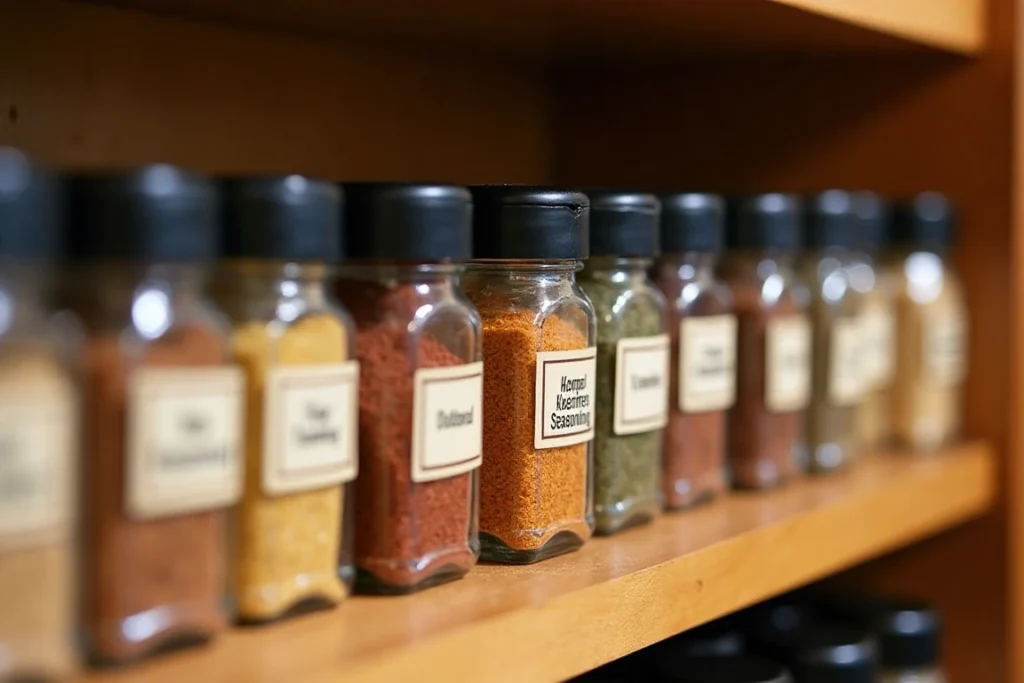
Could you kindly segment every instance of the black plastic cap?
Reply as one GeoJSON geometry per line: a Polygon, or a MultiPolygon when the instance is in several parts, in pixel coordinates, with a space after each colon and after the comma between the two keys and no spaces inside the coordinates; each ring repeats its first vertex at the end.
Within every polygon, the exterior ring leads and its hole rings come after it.
{"type": "Polygon", "coordinates": [[[937,192],[922,192],[909,201],[898,206],[894,216],[892,239],[894,244],[916,247],[924,249],[943,249],[953,244],[955,216],[953,207],[946,196],[937,192]]]}
{"type": "Polygon", "coordinates": [[[853,207],[857,225],[858,243],[863,249],[874,250],[882,248],[889,243],[889,227],[890,213],[888,203],[877,193],[869,191],[858,191],[852,193],[853,207]]]}
{"type": "Polygon", "coordinates": [[[724,246],[725,203],[719,195],[700,193],[678,193],[662,195],[661,250],[665,253],[680,253],[687,252],[720,253],[724,246]]]}
{"type": "Polygon", "coordinates": [[[733,249],[770,249],[786,251],[796,250],[801,247],[800,215],[801,205],[799,198],[793,194],[767,193],[738,198],[731,201],[728,212],[728,246],[733,249]]]}
{"type": "Polygon", "coordinates": [[[157,164],[124,172],[83,175],[73,178],[70,187],[71,250],[74,256],[87,259],[102,259],[183,262],[203,262],[212,260],[216,254],[217,199],[215,186],[203,177],[170,165],[157,164]]]}
{"type": "Polygon", "coordinates": [[[223,257],[334,262],[340,258],[341,190],[337,185],[326,181],[311,179],[298,175],[275,177],[232,178],[222,182],[221,253],[223,257]]]}
{"type": "Polygon", "coordinates": [[[63,201],[60,182],[49,173],[34,164],[22,153],[12,148],[0,148],[0,256],[48,260],[58,258],[62,252],[62,231],[63,201]]]}
{"type": "Polygon", "coordinates": [[[938,664],[941,654],[941,635],[942,627],[940,615],[926,604],[905,602],[906,603],[892,603],[881,609],[874,620],[873,627],[879,641],[882,665],[887,668],[924,668],[938,664]]]}
{"type": "Polygon", "coordinates": [[[843,625],[815,624],[801,635],[792,657],[794,676],[799,683],[875,683],[878,671],[878,655],[875,641],[861,630],[843,625]]]}
{"type": "Polygon", "coordinates": [[[813,248],[826,248],[837,247],[850,249],[858,246],[857,230],[858,226],[852,194],[842,190],[827,190],[805,198],[804,204],[805,219],[804,224],[804,245],[813,248]]]}
{"type": "Polygon", "coordinates": [[[471,197],[467,188],[446,184],[383,182],[344,183],[345,205],[344,254],[351,259],[464,262],[470,258],[472,241],[471,224],[473,209],[471,197]]]}
{"type": "Polygon", "coordinates": [[[474,259],[577,260],[587,259],[589,253],[589,199],[585,194],[573,191],[541,187],[513,185],[486,185],[470,187],[474,202],[474,259]]]}
{"type": "Polygon", "coordinates": [[[654,257],[659,252],[659,218],[661,206],[657,197],[651,194],[605,190],[582,190],[588,196],[590,203],[590,256],[654,257]]]}
{"type": "Polygon", "coordinates": [[[792,679],[784,666],[768,659],[748,656],[725,657],[717,656],[686,657],[663,663],[657,668],[658,680],[682,683],[792,683],[792,679]]]}

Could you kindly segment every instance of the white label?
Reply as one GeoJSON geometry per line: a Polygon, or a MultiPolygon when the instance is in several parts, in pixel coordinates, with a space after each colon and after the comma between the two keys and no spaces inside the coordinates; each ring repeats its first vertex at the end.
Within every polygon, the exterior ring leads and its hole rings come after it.
{"type": "Polygon", "coordinates": [[[863,313],[861,319],[862,341],[863,345],[861,361],[865,382],[869,388],[885,388],[891,383],[894,370],[895,346],[895,322],[891,309],[883,305],[873,305],[863,313]]]}
{"type": "Polygon", "coordinates": [[[412,481],[425,482],[454,476],[468,472],[480,466],[482,453],[482,422],[483,362],[477,362],[459,366],[416,370],[414,378],[414,437],[412,447],[412,481]]]}
{"type": "Polygon", "coordinates": [[[543,449],[573,445],[591,441],[594,433],[594,388],[596,380],[596,348],[567,351],[541,352],[537,354],[536,374],[535,449],[543,449]]]}
{"type": "Polygon", "coordinates": [[[811,331],[809,321],[801,314],[769,319],[766,332],[766,358],[765,399],[768,410],[774,412],[789,412],[805,409],[809,401],[811,385],[811,331]]]}
{"type": "Polygon", "coordinates": [[[844,318],[836,320],[832,327],[830,339],[828,389],[829,400],[832,404],[842,406],[856,404],[862,397],[866,379],[861,364],[862,343],[862,332],[859,318],[844,318]]]}
{"type": "Polygon", "coordinates": [[[717,315],[685,318],[680,322],[679,347],[678,403],[681,411],[689,413],[716,411],[728,409],[735,402],[735,383],[737,322],[734,315],[717,315]]]}
{"type": "Polygon", "coordinates": [[[75,460],[75,404],[70,386],[60,381],[43,380],[39,382],[0,384],[0,549],[7,550],[57,541],[68,535],[73,503],[72,485],[75,460]]]}
{"type": "Polygon", "coordinates": [[[356,477],[358,464],[357,441],[359,369],[356,360],[344,363],[277,367],[267,371],[264,410],[262,488],[267,495],[277,495],[327,487],[349,481],[356,477]]]}
{"type": "Polygon", "coordinates": [[[925,363],[925,381],[938,386],[952,386],[962,382],[966,373],[966,351],[967,337],[966,322],[959,308],[951,305],[945,305],[928,312],[923,321],[923,355],[925,363]]]}
{"type": "Polygon", "coordinates": [[[162,367],[136,369],[129,379],[126,478],[126,509],[131,517],[144,519],[223,507],[238,501],[242,487],[242,407],[243,375],[237,367],[162,367]]]}
{"type": "Polygon", "coordinates": [[[668,413],[669,367],[669,350],[670,340],[667,334],[655,336],[623,339],[617,343],[616,352],[615,404],[614,409],[614,433],[619,434],[630,434],[643,432],[664,427],[667,423],[668,413]]]}

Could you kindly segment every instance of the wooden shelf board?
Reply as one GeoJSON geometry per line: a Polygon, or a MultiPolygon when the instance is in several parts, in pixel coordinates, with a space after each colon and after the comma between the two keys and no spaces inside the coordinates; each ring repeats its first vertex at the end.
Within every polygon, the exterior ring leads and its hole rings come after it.
{"type": "Polygon", "coordinates": [[[371,2],[336,2],[325,0],[87,0],[125,8],[240,25],[305,32],[329,36],[396,38],[406,43],[440,45],[456,49],[495,53],[527,60],[625,59],[640,57],[748,52],[860,52],[925,47],[966,54],[978,52],[983,45],[985,0],[731,0],[715,2],[695,0],[519,0],[511,12],[509,4],[462,0],[415,3],[405,0],[375,0],[371,2]]]}
{"type": "Polygon", "coordinates": [[[994,498],[994,458],[989,446],[972,442],[929,457],[898,454],[868,457],[849,472],[806,481],[770,493],[734,495],[707,507],[663,517],[651,525],[608,539],[596,539],[576,553],[527,567],[481,566],[461,581],[402,598],[355,598],[335,611],[260,628],[233,631],[206,649],[175,654],[128,671],[85,675],[85,683],[179,683],[183,681],[277,683],[296,681],[307,683],[486,680],[495,682],[552,681],[570,677],[694,626],[918,540],[986,512],[994,498]]]}

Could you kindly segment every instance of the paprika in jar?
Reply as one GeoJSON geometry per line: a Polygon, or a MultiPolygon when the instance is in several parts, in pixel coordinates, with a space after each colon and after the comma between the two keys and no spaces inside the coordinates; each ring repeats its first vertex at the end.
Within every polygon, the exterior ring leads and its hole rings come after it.
{"type": "Polygon", "coordinates": [[[590,256],[579,276],[580,286],[594,305],[597,323],[597,373],[593,467],[595,533],[609,534],[650,521],[660,512],[663,429],[667,421],[669,386],[669,338],[666,332],[666,304],[662,293],[652,285],[647,272],[658,249],[659,200],[653,195],[632,192],[588,191],[590,202],[590,256]]]}
{"type": "Polygon", "coordinates": [[[474,565],[479,555],[477,481],[482,452],[483,376],[480,317],[458,287],[458,275],[470,254],[472,201],[466,188],[443,185],[387,183],[346,183],[345,248],[348,260],[340,270],[336,290],[355,318],[361,373],[359,395],[359,477],[356,483],[356,523],[355,558],[358,591],[373,593],[407,593],[463,577],[474,565]]]}
{"type": "Polygon", "coordinates": [[[75,625],[76,523],[74,486],[78,467],[77,391],[69,365],[76,351],[74,329],[64,326],[52,300],[53,262],[63,255],[62,195],[58,180],[13,149],[0,148],[0,301],[4,302],[0,325],[0,654],[0,680],[61,680],[75,668],[77,656],[73,637],[75,625]]]}
{"type": "Polygon", "coordinates": [[[226,626],[226,514],[242,491],[242,374],[230,363],[226,320],[202,297],[203,267],[215,256],[216,189],[204,179],[169,165],[152,165],[129,171],[76,177],[71,184],[71,249],[81,286],[69,294],[88,334],[82,362],[84,430],[82,613],[86,651],[93,661],[120,663],[172,647],[209,640],[226,626]]]}
{"type": "Polygon", "coordinates": [[[594,526],[592,488],[592,441],[595,429],[596,349],[595,313],[592,304],[577,284],[575,274],[588,254],[589,199],[582,193],[551,189],[512,185],[472,187],[474,202],[474,257],[463,279],[463,288],[480,312],[483,323],[485,373],[484,390],[484,457],[481,473],[481,553],[485,560],[510,563],[530,563],[577,549],[591,536],[594,526]]]}
{"type": "Polygon", "coordinates": [[[719,196],[697,193],[662,195],[661,244],[662,254],[654,266],[654,279],[669,302],[669,332],[671,336],[670,411],[666,431],[662,490],[668,509],[681,509],[712,500],[727,490],[726,431],[727,411],[734,405],[736,390],[736,349],[737,321],[733,312],[731,291],[715,274],[714,269],[724,246],[724,202],[719,196]]]}
{"type": "Polygon", "coordinates": [[[223,183],[222,256],[215,287],[218,303],[233,322],[232,351],[246,375],[245,493],[234,515],[230,585],[239,621],[261,622],[312,609],[333,607],[345,598],[354,573],[351,561],[351,483],[357,472],[357,437],[358,363],[350,359],[353,331],[350,318],[328,290],[326,268],[340,258],[341,191],[334,183],[293,175],[228,179],[223,183]]]}
{"type": "Polygon", "coordinates": [[[800,200],[791,194],[768,193],[737,199],[728,212],[728,241],[730,249],[720,266],[720,273],[732,290],[737,321],[737,399],[728,416],[731,482],[738,488],[759,489],[775,487],[801,474],[806,467],[807,453],[803,426],[811,392],[812,333],[808,312],[810,297],[807,287],[794,270],[794,261],[800,245],[800,200]]]}

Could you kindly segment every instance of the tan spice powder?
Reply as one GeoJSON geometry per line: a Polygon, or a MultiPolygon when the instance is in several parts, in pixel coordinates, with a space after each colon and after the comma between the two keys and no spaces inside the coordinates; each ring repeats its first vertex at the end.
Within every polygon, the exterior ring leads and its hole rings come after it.
{"type": "Polygon", "coordinates": [[[480,521],[481,532],[495,536],[514,550],[534,550],[542,547],[558,533],[568,531],[583,539],[590,538],[591,530],[586,518],[588,490],[588,443],[538,450],[534,448],[536,352],[579,350],[588,347],[587,334],[556,315],[548,315],[540,330],[536,327],[534,311],[488,311],[481,307],[483,321],[484,391],[484,421],[480,521]]]}

